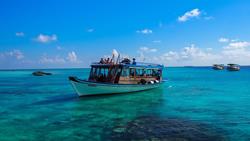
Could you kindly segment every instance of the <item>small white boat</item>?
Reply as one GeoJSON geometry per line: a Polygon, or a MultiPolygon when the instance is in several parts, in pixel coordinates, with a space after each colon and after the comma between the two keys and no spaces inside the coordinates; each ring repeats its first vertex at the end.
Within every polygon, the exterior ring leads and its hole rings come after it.
{"type": "Polygon", "coordinates": [[[229,71],[239,71],[240,70],[240,66],[237,64],[228,64],[227,69],[229,71]]]}
{"type": "Polygon", "coordinates": [[[97,95],[124,93],[142,91],[157,88],[163,83],[162,78],[162,73],[163,65],[155,64],[137,63],[134,58],[132,63],[130,63],[130,60],[126,58],[122,61],[118,63],[114,63],[111,58],[111,61],[104,61],[103,59],[98,63],[92,63],[91,68],[90,74],[88,79],[82,80],[78,78],[73,76],[69,77],[69,81],[70,81],[73,87],[79,96],[97,95]]]}
{"type": "Polygon", "coordinates": [[[214,64],[213,67],[214,70],[223,70],[224,68],[224,64],[214,64]]]}

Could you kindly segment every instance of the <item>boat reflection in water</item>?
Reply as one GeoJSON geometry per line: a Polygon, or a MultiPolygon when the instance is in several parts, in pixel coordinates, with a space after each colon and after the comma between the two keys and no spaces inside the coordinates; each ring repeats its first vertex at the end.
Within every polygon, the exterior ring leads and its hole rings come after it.
{"type": "Polygon", "coordinates": [[[163,65],[147,63],[138,63],[133,57],[133,61],[127,58],[122,59],[118,56],[116,60],[113,54],[112,60],[108,58],[106,59],[101,58],[100,62],[91,64],[91,69],[88,80],[82,80],[78,78],[73,76],[69,77],[70,82],[71,82],[73,87],[79,96],[93,95],[112,94],[120,93],[135,92],[140,91],[147,90],[159,87],[163,82],[162,77],[162,73],[163,65]]]}

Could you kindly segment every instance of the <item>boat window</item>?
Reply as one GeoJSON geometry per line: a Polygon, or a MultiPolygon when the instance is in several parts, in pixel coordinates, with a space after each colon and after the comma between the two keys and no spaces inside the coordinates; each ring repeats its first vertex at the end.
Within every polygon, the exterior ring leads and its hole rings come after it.
{"type": "Polygon", "coordinates": [[[125,68],[124,68],[122,72],[122,75],[120,75],[124,77],[129,76],[129,70],[125,68]]]}
{"type": "Polygon", "coordinates": [[[108,68],[101,68],[101,74],[103,74],[105,76],[109,75],[108,74],[108,68]]]}
{"type": "Polygon", "coordinates": [[[158,70],[157,69],[153,69],[152,72],[152,76],[158,76],[158,70]]]}
{"type": "Polygon", "coordinates": [[[144,69],[136,69],[136,76],[143,76],[144,74],[144,69]]]}
{"type": "Polygon", "coordinates": [[[152,76],[152,69],[147,69],[146,72],[147,77],[148,76],[152,76]]]}
{"type": "Polygon", "coordinates": [[[94,68],[91,68],[91,70],[89,78],[91,80],[95,80],[97,76],[97,73],[98,71],[96,67],[92,67],[94,68]]]}
{"type": "Polygon", "coordinates": [[[132,75],[132,78],[135,74],[135,69],[134,68],[130,68],[130,72],[129,73],[131,77],[132,75]]]}

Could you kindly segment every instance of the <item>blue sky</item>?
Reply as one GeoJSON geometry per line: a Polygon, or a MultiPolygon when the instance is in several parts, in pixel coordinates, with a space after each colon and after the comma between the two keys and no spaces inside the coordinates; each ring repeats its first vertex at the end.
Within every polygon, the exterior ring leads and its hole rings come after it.
{"type": "Polygon", "coordinates": [[[249,65],[250,49],[250,28],[247,26],[250,25],[250,1],[244,0],[198,0],[139,0],[108,0],[104,1],[92,0],[74,0],[70,1],[62,0],[39,0],[35,1],[27,0],[0,0],[0,69],[27,68],[55,68],[88,67],[91,62],[98,61],[100,57],[106,56],[111,54],[113,49],[117,50],[123,57],[136,57],[138,61],[155,62],[170,66],[210,65],[214,63],[238,63],[242,65],[249,65]]]}

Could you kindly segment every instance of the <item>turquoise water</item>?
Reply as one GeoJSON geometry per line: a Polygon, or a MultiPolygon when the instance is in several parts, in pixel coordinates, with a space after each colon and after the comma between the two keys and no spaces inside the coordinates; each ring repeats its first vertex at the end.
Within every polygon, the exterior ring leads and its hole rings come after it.
{"type": "MultiPolygon", "coordinates": [[[[53,73],[51,76],[37,77],[30,75],[35,70],[0,71],[0,140],[37,140],[86,140],[115,140],[110,132],[118,126],[124,130],[127,124],[136,119],[138,120],[142,117],[157,117],[157,120],[162,119],[171,119],[171,122],[188,121],[188,127],[192,126],[191,123],[196,123],[192,130],[204,130],[198,125],[206,125],[206,129],[211,130],[220,135],[225,140],[250,140],[250,67],[242,67],[240,72],[215,71],[210,68],[203,67],[191,68],[168,68],[164,70],[164,76],[169,79],[161,88],[142,92],[107,96],[91,97],[78,97],[67,80],[68,76],[75,75],[84,78],[88,76],[89,69],[72,69],[44,70],[53,73]]],[[[174,127],[183,130],[184,126],[178,124],[174,127]]],[[[165,126],[163,130],[169,130],[165,126]]],[[[185,124],[187,122],[180,122],[185,124]]]]}

